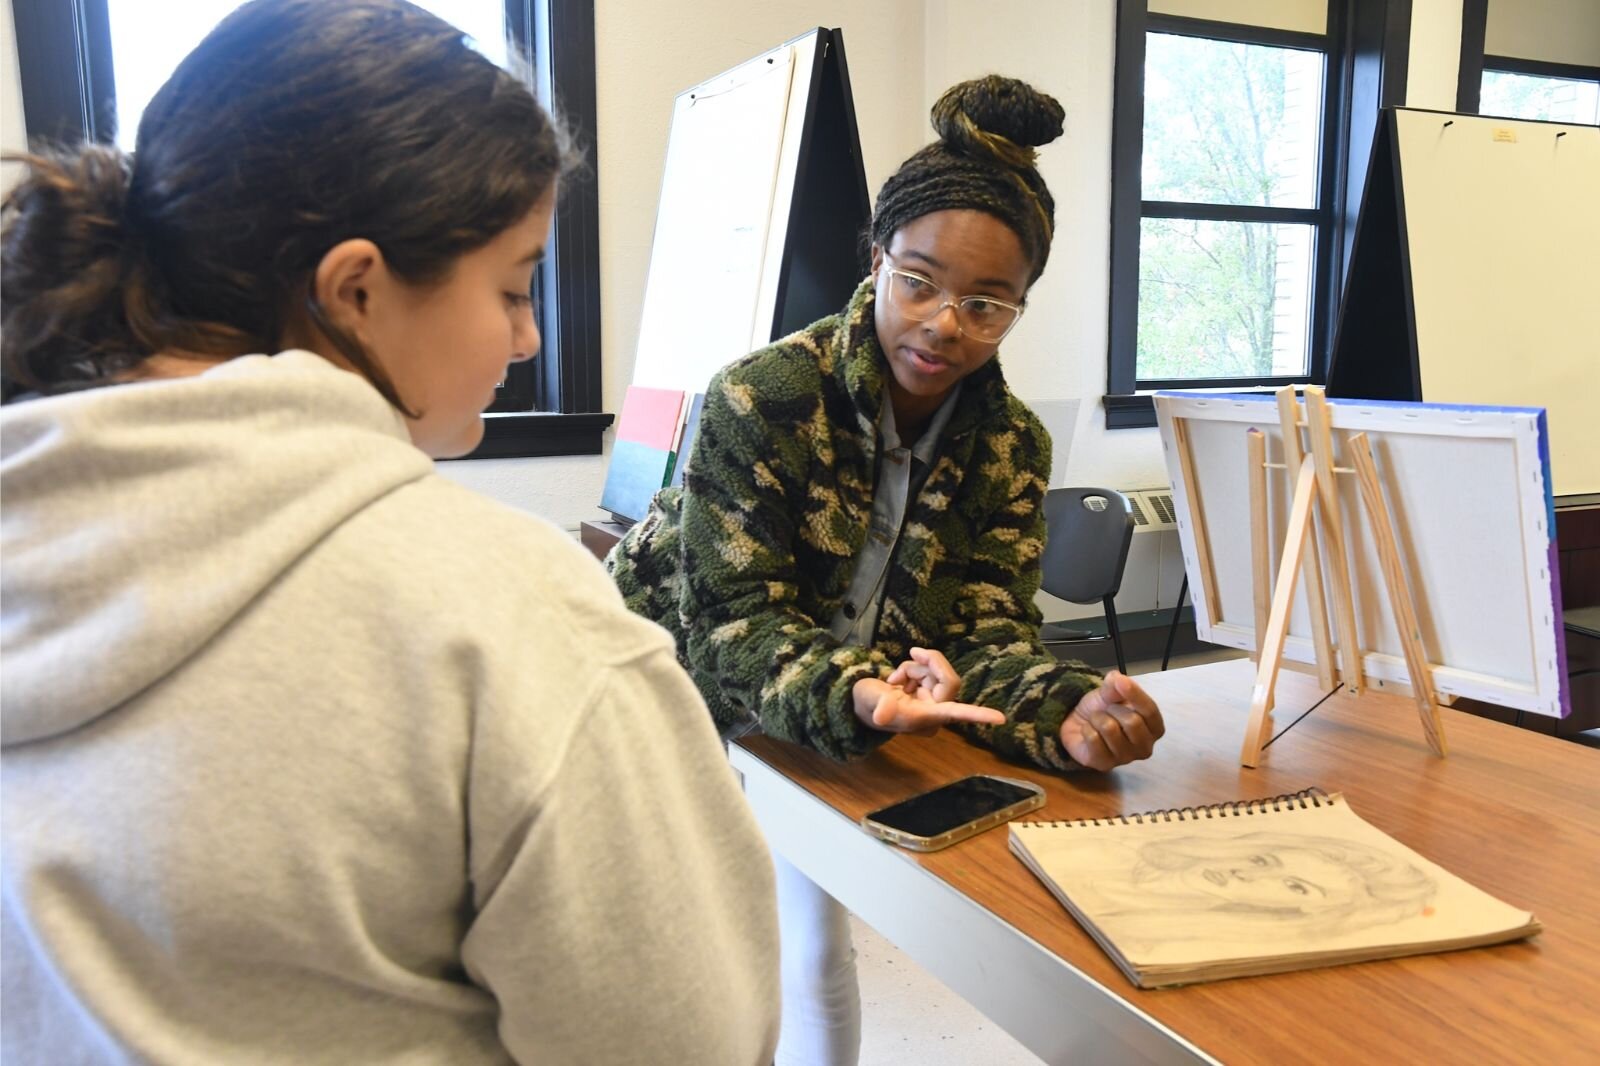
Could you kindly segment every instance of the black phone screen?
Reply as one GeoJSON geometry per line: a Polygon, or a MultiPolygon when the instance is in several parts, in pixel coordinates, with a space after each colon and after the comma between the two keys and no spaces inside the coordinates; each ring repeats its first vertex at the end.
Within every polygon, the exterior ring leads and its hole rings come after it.
{"type": "Polygon", "coordinates": [[[933,837],[1036,795],[1033,791],[994,777],[971,776],[866,815],[868,820],[918,837],[933,837]]]}

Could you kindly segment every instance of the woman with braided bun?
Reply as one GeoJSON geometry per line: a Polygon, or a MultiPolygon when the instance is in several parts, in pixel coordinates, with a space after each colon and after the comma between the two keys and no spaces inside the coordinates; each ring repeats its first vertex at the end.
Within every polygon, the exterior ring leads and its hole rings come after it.
{"type": "MultiPolygon", "coordinates": [[[[1164,729],[1157,706],[1128,678],[1057,661],[1038,642],[1038,590],[1050,443],[1036,416],[1008,390],[997,357],[1049,255],[1054,229],[1054,202],[1035,165],[1035,148],[1060,136],[1064,112],[1054,99],[1017,80],[990,76],[949,88],[931,111],[939,140],[912,155],[881,188],[871,224],[871,271],[842,311],[727,366],[712,379],[683,491],[665,490],[608,559],[630,607],[667,626],[725,736],[756,727],[841,760],[864,755],[899,732],[926,735],[948,725],[1008,756],[1056,771],[1103,770],[1148,756],[1164,729]]],[[[778,1062],[854,1063],[859,1051],[859,1002],[846,914],[839,905],[780,858],[777,862],[783,947],[784,1015],[778,1062]]]]}

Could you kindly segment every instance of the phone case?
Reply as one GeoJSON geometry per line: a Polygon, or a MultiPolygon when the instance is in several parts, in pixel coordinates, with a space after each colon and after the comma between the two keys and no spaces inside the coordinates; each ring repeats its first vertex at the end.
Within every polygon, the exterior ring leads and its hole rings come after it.
{"type": "Polygon", "coordinates": [[[1041,787],[1034,782],[989,774],[980,776],[993,778],[1030,790],[1033,794],[1015,803],[934,836],[920,836],[902,831],[871,820],[869,816],[862,816],[860,825],[872,835],[902,847],[919,852],[930,852],[942,849],[1002,824],[1020,815],[1039,809],[1045,805],[1045,796],[1041,787]]]}

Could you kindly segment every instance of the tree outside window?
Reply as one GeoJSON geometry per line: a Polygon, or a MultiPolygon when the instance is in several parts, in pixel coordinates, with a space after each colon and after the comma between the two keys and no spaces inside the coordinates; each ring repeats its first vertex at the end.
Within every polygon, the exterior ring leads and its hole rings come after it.
{"type": "MultiPolygon", "coordinates": [[[[132,151],[140,118],[150,99],[189,51],[243,0],[52,0],[13,5],[23,103],[29,135],[34,142],[112,141],[132,151]]],[[[600,454],[602,433],[614,417],[600,412],[598,200],[592,178],[564,185],[562,207],[555,219],[550,258],[535,274],[533,295],[545,346],[540,358],[513,366],[489,411],[484,442],[470,458],[600,454]]],[[[575,128],[590,176],[599,171],[595,153],[594,0],[414,0],[456,27],[492,61],[506,66],[513,49],[526,56],[542,99],[560,101],[562,116],[575,128]]]]}
{"type": "Polygon", "coordinates": [[[1308,366],[1316,226],[1304,218],[1317,207],[1323,54],[1313,51],[1151,32],[1146,45],[1136,376],[1138,380],[1267,378],[1304,376],[1308,366]]]}
{"type": "Polygon", "coordinates": [[[1537,75],[1502,70],[1484,69],[1482,76],[1478,110],[1481,115],[1552,121],[1577,124],[1600,125],[1600,81],[1537,75]]]}

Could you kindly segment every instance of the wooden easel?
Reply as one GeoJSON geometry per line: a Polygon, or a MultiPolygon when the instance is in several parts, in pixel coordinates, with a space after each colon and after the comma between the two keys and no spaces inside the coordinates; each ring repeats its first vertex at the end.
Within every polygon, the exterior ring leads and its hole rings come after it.
{"type": "Polygon", "coordinates": [[[1377,550],[1389,604],[1395,620],[1423,730],[1432,751],[1443,757],[1447,752],[1430,666],[1424,653],[1411,588],[1401,562],[1390,515],[1384,501],[1366,434],[1357,432],[1347,441],[1351,467],[1335,467],[1328,405],[1322,388],[1306,387],[1303,422],[1292,385],[1276,392],[1284,444],[1284,463],[1267,463],[1263,433],[1249,430],[1248,450],[1257,665],[1249,722],[1241,754],[1241,765],[1255,768],[1272,733],[1273,694],[1282,659],[1297,578],[1303,567],[1305,572],[1318,678],[1329,691],[1340,681],[1358,695],[1366,687],[1348,565],[1345,518],[1340,505],[1336,482],[1337,475],[1355,476],[1377,550]],[[1270,554],[1267,512],[1267,470],[1285,469],[1294,491],[1275,585],[1269,586],[1270,554]],[[1337,659],[1328,620],[1315,524],[1329,555],[1329,578],[1338,633],[1337,659]],[[1310,454],[1301,446],[1301,429],[1307,432],[1310,454]]]}

